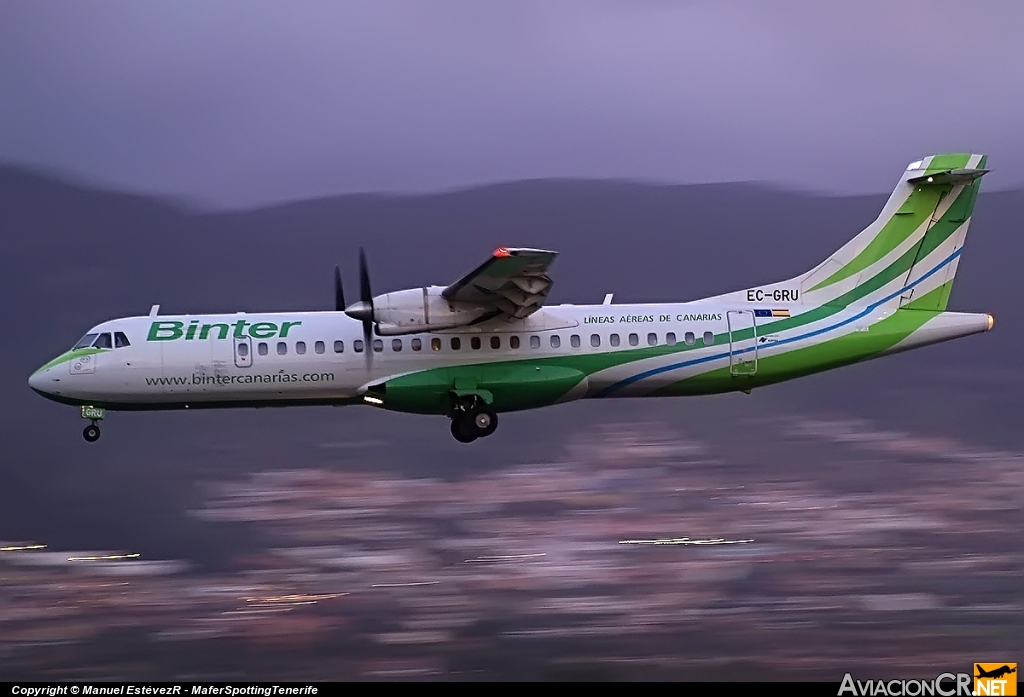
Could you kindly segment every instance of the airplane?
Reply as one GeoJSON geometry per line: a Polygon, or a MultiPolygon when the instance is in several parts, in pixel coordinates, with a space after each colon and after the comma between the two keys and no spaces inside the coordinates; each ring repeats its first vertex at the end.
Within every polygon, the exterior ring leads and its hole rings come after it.
{"type": "Polygon", "coordinates": [[[988,671],[981,668],[979,664],[975,664],[979,675],[974,676],[977,678],[993,678],[998,679],[1016,672],[1016,667],[1011,668],[1009,665],[1002,665],[1001,667],[988,671]]]}
{"type": "Polygon", "coordinates": [[[940,154],[910,163],[877,219],[819,265],[794,278],[694,301],[663,304],[613,304],[610,293],[600,305],[545,305],[553,281],[548,272],[557,252],[528,248],[499,248],[481,265],[451,285],[414,288],[373,296],[365,253],[360,249],[360,300],[346,306],[340,275],[335,266],[335,311],[162,316],[156,304],[147,316],[113,319],[92,327],[72,348],[39,368],[29,379],[30,387],[45,398],[81,408],[85,441],[97,441],[105,411],[360,404],[396,411],[448,417],[453,438],[465,444],[494,433],[499,414],[588,398],[703,395],[752,389],[893,353],[990,330],[994,322],[991,314],[950,312],[946,308],[987,158],[976,154],[940,154]]]}

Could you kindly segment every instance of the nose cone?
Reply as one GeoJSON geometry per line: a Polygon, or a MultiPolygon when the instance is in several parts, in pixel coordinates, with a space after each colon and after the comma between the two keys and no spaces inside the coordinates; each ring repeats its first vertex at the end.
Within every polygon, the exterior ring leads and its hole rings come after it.
{"type": "Polygon", "coordinates": [[[28,381],[30,388],[40,394],[47,394],[44,388],[47,381],[46,376],[48,369],[42,368],[31,375],[28,381]]]}

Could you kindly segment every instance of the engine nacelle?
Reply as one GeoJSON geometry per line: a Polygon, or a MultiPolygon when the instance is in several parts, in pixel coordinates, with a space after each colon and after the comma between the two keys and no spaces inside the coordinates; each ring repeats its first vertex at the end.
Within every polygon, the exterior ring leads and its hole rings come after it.
{"type": "Polygon", "coordinates": [[[467,325],[479,319],[487,312],[487,308],[450,302],[441,296],[445,288],[438,286],[402,290],[377,296],[373,299],[374,317],[380,335],[394,335],[443,330],[467,325]]]}

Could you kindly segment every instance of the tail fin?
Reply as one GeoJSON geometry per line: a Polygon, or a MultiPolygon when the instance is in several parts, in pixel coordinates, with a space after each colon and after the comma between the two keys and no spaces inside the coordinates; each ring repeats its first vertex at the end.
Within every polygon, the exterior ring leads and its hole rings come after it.
{"type": "Polygon", "coordinates": [[[941,311],[945,309],[974,206],[987,157],[974,154],[942,154],[911,163],[877,219],[829,258],[809,272],[781,285],[800,287],[800,301],[807,304],[875,304],[888,307],[908,307],[941,311]]]}

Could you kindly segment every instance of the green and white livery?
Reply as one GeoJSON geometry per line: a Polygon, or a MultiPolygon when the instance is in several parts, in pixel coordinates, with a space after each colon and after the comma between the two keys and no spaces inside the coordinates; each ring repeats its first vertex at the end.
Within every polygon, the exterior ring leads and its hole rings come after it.
{"type": "Polygon", "coordinates": [[[336,312],[166,316],[154,307],[149,316],[114,319],[94,327],[72,349],[39,368],[28,380],[32,389],[52,400],[81,407],[87,441],[96,441],[105,410],[364,404],[399,411],[448,416],[454,438],[466,443],[494,432],[499,413],[586,398],[696,395],[742,391],[892,353],[989,330],[994,322],[990,314],[945,311],[986,162],[985,155],[944,153],[911,163],[877,219],[838,251],[810,271],[792,279],[686,303],[617,305],[608,296],[602,305],[545,305],[555,251],[501,248],[475,270],[449,286],[431,286],[372,296],[364,255],[361,259],[360,301],[346,307],[336,272],[336,312]]]}

